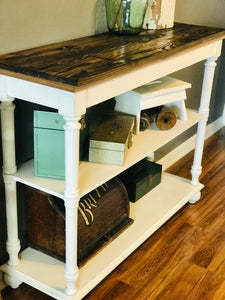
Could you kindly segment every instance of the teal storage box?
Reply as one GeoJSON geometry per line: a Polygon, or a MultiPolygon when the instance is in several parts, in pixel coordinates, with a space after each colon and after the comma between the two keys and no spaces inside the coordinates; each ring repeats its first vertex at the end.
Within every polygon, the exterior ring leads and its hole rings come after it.
{"type": "Polygon", "coordinates": [[[65,167],[64,130],[63,126],[65,122],[63,118],[60,114],[52,112],[43,111],[39,111],[35,110],[34,113],[34,166],[35,176],[51,178],[58,179],[65,179],[65,167]]]}
{"type": "MultiPolygon", "coordinates": [[[[51,178],[56,179],[65,179],[65,143],[64,139],[65,135],[63,125],[64,127],[65,122],[63,118],[60,114],[54,112],[42,111],[35,110],[33,123],[34,127],[34,170],[35,176],[51,178]]],[[[86,128],[83,128],[80,132],[80,160],[85,160],[85,154],[88,150],[88,132],[86,128]]]]}

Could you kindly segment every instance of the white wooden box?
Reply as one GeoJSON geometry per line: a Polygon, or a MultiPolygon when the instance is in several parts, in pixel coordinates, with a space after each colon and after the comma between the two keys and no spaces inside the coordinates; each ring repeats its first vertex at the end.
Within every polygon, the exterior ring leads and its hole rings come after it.
{"type": "Polygon", "coordinates": [[[152,82],[120,95],[115,98],[116,100],[115,111],[121,112],[135,116],[135,128],[134,133],[139,134],[140,115],[142,110],[162,105],[166,105],[168,107],[173,107],[173,111],[175,111],[179,119],[186,121],[187,119],[186,109],[184,100],[187,98],[186,93],[186,89],[191,87],[191,84],[168,76],[152,82]]]}
{"type": "Polygon", "coordinates": [[[174,20],[175,8],[176,0],[149,0],[148,8],[147,9],[144,22],[143,23],[143,28],[146,29],[156,29],[158,30],[168,28],[172,28],[174,25],[174,20]]]}

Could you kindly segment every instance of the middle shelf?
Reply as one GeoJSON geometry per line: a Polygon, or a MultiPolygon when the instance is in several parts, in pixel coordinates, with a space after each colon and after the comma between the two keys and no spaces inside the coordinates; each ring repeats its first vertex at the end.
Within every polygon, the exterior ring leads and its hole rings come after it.
{"type": "MultiPolygon", "coordinates": [[[[102,164],[83,161],[80,162],[79,171],[79,183],[80,197],[85,195],[105,182],[116,176],[137,162],[144,158],[184,132],[202,119],[202,115],[195,111],[188,109],[187,112],[188,120],[186,121],[178,120],[176,126],[167,131],[155,130],[150,129],[139,133],[138,135],[133,135],[133,146],[129,149],[124,166],[102,164]]],[[[36,177],[34,174],[34,163],[32,159],[21,166],[16,174],[12,175],[13,179],[24,184],[38,189],[60,198],[63,199],[64,188],[65,186],[65,181],[46,178],[36,177]]]]}

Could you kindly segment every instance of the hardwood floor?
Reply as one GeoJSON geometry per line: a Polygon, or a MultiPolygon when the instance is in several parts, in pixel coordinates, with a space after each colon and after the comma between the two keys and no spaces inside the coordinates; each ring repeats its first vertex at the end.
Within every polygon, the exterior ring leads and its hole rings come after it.
{"type": "MultiPolygon", "coordinates": [[[[203,159],[203,171],[200,180],[205,186],[200,201],[193,205],[189,204],[182,209],[143,244],[119,266],[88,295],[83,299],[88,300],[101,300],[105,299],[122,300],[195,300],[201,299],[208,300],[225,300],[225,294],[225,179],[225,127],[206,141],[203,159]]],[[[42,300],[50,300],[51,298],[23,284],[16,291],[8,287],[2,291],[3,300],[31,300],[35,299],[42,300]]],[[[190,153],[169,169],[171,173],[190,178],[190,168],[192,164],[192,153],[190,153]]]]}

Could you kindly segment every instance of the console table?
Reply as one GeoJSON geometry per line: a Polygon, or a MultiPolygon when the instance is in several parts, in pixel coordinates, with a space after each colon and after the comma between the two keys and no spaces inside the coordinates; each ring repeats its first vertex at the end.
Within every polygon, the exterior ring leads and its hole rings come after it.
{"type": "Polygon", "coordinates": [[[7,228],[8,236],[6,247],[9,254],[9,261],[0,267],[5,274],[5,281],[14,288],[25,282],[57,299],[64,300],[81,299],[144,241],[188,201],[193,203],[200,198],[200,191],[203,187],[199,181],[205,129],[209,111],[209,105],[216,60],[220,56],[222,41],[225,37],[225,29],[205,27],[183,24],[176,24],[172,29],[153,31],[145,31],[136,36],[122,36],[106,33],[26,50],[0,56],[0,88],[3,158],[3,171],[6,199],[7,228]],[[116,166],[79,161],[79,132],[81,115],[85,114],[87,108],[205,59],[205,70],[199,112],[188,110],[188,121],[179,121],[174,128],[167,132],[160,131],[156,132],[149,130],[134,136],[133,143],[124,166],[116,166]],[[123,171],[159,148],[198,122],[198,127],[191,181],[163,172],[162,183],[136,203],[131,203],[131,213],[134,223],[112,242],[78,270],[76,253],[77,241],[77,210],[79,198],[123,171]],[[28,161],[17,170],[15,156],[14,119],[14,105],[12,101],[16,98],[54,108],[65,118],[65,181],[34,177],[33,161],[28,161]],[[56,196],[64,200],[66,213],[66,264],[36,250],[28,248],[20,252],[20,242],[18,238],[16,182],[27,185],[56,196]]]}

